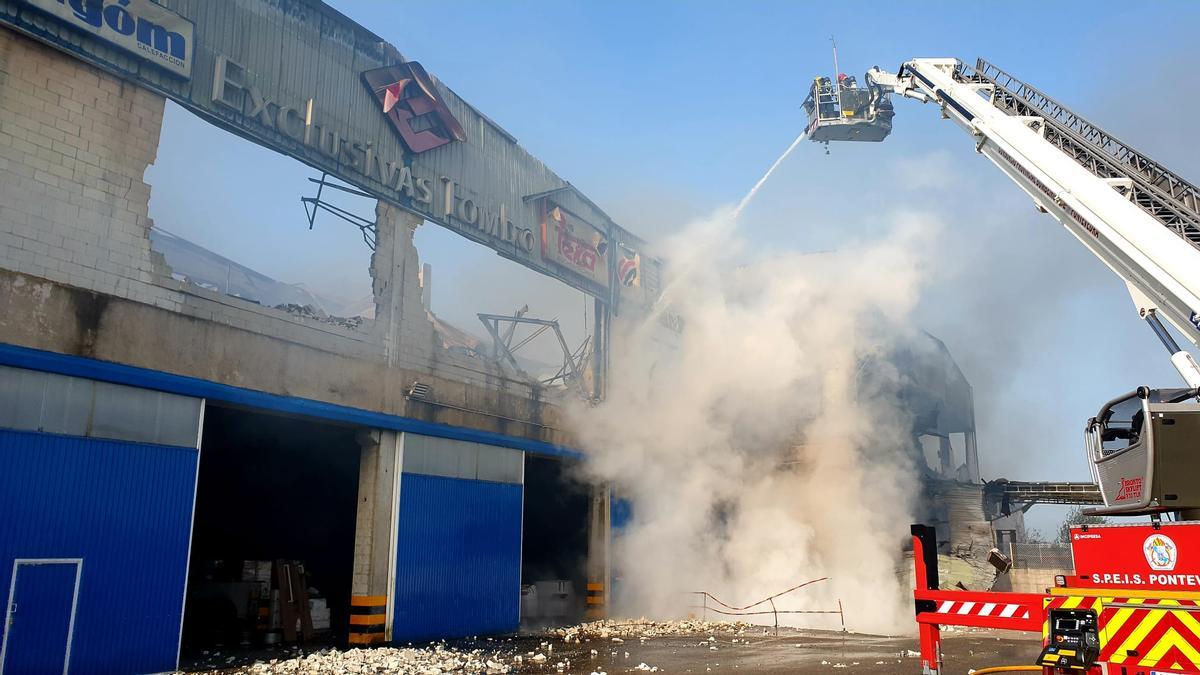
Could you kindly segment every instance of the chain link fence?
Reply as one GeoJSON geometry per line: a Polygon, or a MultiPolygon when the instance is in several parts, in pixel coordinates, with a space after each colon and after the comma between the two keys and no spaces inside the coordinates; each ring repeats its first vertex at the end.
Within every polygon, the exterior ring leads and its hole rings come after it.
{"type": "Polygon", "coordinates": [[[1065,543],[1017,543],[1010,546],[1014,567],[1022,569],[1073,569],[1073,559],[1070,545],[1065,543]]]}

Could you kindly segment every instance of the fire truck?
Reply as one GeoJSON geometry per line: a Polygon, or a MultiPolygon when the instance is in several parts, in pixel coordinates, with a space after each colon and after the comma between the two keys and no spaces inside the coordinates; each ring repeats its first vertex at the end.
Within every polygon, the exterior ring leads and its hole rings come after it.
{"type": "Polygon", "coordinates": [[[808,138],[814,141],[881,141],[892,131],[892,95],[928,103],[970,136],[976,151],[990,160],[1031,198],[1036,209],[1051,216],[1125,282],[1137,313],[1163,345],[1186,387],[1153,389],[1145,386],[1106,402],[1085,427],[1085,453],[1104,503],[1091,513],[1139,518],[1121,523],[1073,527],[1069,532],[1075,573],[1054,578],[1044,594],[940,589],[934,529],[924,525],[911,526],[916,584],[914,595],[923,674],[936,675],[943,670],[939,628],[947,625],[1041,632],[1043,647],[1035,663],[991,669],[1117,675],[1200,674],[1200,402],[1200,368],[1189,352],[1180,348],[1168,325],[1194,345],[1200,345],[1200,189],[1028,84],[981,59],[973,67],[955,59],[923,58],[904,62],[894,74],[875,67],[866,72],[862,89],[846,77],[814,79],[806,104],[808,138]]]}

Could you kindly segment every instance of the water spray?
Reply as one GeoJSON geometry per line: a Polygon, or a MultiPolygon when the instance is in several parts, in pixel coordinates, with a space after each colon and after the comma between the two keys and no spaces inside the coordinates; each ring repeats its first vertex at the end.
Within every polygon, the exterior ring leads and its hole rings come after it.
{"type": "Polygon", "coordinates": [[[802,132],[769,168],[759,180],[742,199],[738,204],[733,213],[732,217],[732,221],[736,222],[745,208],[753,199],[764,184],[772,174],[806,137],[807,132],[802,132]]]}
{"type": "MultiPolygon", "coordinates": [[[[807,136],[807,132],[802,132],[775,161],[738,203],[729,217],[728,223],[731,227],[736,224],[745,208],[749,205],[772,174],[807,136]]],[[[651,325],[659,318],[670,302],[676,282],[672,280],[666,286],[656,301],[646,318],[644,325],[651,325]]],[[[686,274],[675,274],[674,279],[686,278],[686,274]]]]}

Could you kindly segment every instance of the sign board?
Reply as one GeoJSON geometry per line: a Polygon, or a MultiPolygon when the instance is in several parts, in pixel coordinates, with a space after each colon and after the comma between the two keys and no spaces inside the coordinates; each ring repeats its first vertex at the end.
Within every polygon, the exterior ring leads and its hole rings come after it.
{"type": "Polygon", "coordinates": [[[1106,588],[1200,590],[1200,523],[1164,523],[1157,527],[1147,523],[1143,525],[1093,526],[1072,528],[1070,534],[1076,574],[1086,578],[1087,585],[1106,588]]]}
{"type": "Polygon", "coordinates": [[[318,0],[129,0],[35,0],[0,0],[0,22],[173,100],[207,120],[263,146],[288,155],[389,202],[491,248],[503,256],[562,281],[609,304],[616,299],[611,279],[617,273],[611,253],[589,267],[585,258],[565,265],[558,245],[542,250],[540,195],[554,193],[556,202],[574,214],[588,237],[634,242],[638,239],[615,224],[598,207],[524,149],[506,131],[379,37],[318,0]],[[170,33],[178,33],[187,47],[182,67],[192,79],[150,60],[141,46],[135,59],[127,44],[112,37],[134,26],[133,41],[143,17],[153,45],[175,48],[170,33]],[[149,22],[162,28],[168,38],[157,43],[149,22]],[[104,25],[94,26],[97,6],[104,25]],[[109,29],[108,13],[120,30],[109,29]],[[118,17],[118,8],[127,12],[130,20],[118,17]]]}
{"type": "Polygon", "coordinates": [[[193,24],[184,17],[149,0],[25,0],[29,4],[55,17],[73,28],[89,33],[146,61],[184,78],[190,78],[193,58],[194,33],[193,24]]]}
{"type": "Polygon", "coordinates": [[[573,273],[584,276],[601,286],[607,287],[609,282],[609,239],[606,233],[550,199],[541,199],[541,254],[544,260],[551,262],[573,273]]]}
{"type": "Polygon", "coordinates": [[[414,61],[363,72],[363,80],[368,89],[381,105],[381,110],[410,152],[417,154],[457,141],[466,141],[466,135],[437,92],[432,80],[420,64],[414,61]]]}

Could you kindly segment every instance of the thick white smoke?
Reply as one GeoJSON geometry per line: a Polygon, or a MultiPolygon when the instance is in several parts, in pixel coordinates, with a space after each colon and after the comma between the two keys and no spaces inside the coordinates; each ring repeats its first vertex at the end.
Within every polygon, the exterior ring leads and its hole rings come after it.
{"type": "MultiPolygon", "coordinates": [[[[776,601],[780,609],[836,608],[841,599],[851,630],[894,633],[911,625],[911,602],[897,574],[916,488],[910,421],[901,403],[885,393],[899,376],[882,357],[908,324],[930,267],[924,256],[937,225],[919,214],[897,214],[886,238],[846,245],[836,252],[808,255],[781,252],[751,260],[735,228],[732,210],[725,210],[663,242],[671,265],[662,310],[682,319],[683,331],[671,332],[658,319],[618,322],[614,329],[611,386],[602,405],[577,412],[572,422],[589,454],[589,479],[606,481],[632,502],[633,518],[613,549],[618,612],[664,617],[684,615],[693,599],[686,591],[705,590],[732,604],[747,604],[812,578],[832,578],[776,601]]],[[[798,615],[791,624],[836,628],[836,618],[798,615]]]]}

